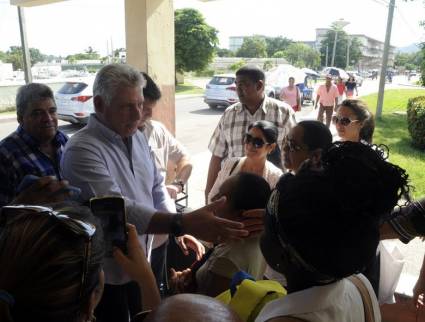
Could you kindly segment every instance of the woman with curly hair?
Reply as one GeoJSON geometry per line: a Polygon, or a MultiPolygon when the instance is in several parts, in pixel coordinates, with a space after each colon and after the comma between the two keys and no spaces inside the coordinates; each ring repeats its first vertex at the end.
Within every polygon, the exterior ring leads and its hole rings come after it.
{"type": "Polygon", "coordinates": [[[304,163],[296,175],[288,174],[282,177],[269,200],[265,222],[265,231],[261,239],[261,250],[268,264],[275,270],[286,276],[288,296],[268,303],[257,318],[257,322],[270,321],[274,322],[297,321],[331,322],[366,321],[368,317],[377,322],[381,320],[378,303],[370,283],[361,273],[374,258],[379,240],[379,228],[384,214],[389,213],[402,197],[408,198],[408,177],[404,170],[386,161],[384,153],[375,147],[355,142],[336,142],[322,156],[321,166],[311,162],[304,163]]]}

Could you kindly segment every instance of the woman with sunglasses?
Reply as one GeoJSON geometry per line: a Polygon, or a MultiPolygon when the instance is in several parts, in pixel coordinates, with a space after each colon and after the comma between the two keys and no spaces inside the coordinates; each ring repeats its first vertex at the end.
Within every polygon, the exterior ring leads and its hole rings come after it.
{"type": "Polygon", "coordinates": [[[348,99],[343,101],[336,111],[336,115],[332,117],[335,125],[336,129],[341,141],[350,141],[357,142],[362,141],[371,144],[375,126],[374,116],[369,110],[367,106],[363,101],[356,99],[348,99]]]}
{"type": "Polygon", "coordinates": [[[287,174],[281,178],[270,198],[266,209],[265,228],[260,244],[262,252],[268,264],[287,278],[287,297],[267,303],[255,322],[268,322],[312,321],[316,322],[381,321],[377,300],[369,281],[360,273],[374,257],[379,240],[379,226],[382,219],[382,215],[391,211],[401,197],[407,197],[408,189],[407,175],[403,169],[386,161],[383,152],[370,146],[355,142],[336,142],[323,154],[320,168],[312,162],[306,163],[295,175],[287,174]]]}
{"type": "Polygon", "coordinates": [[[239,172],[247,172],[256,174],[263,177],[273,189],[282,174],[282,170],[276,166],[281,164],[280,152],[277,146],[278,131],[276,126],[271,122],[262,120],[251,123],[248,127],[248,131],[245,135],[243,141],[245,153],[245,157],[239,158],[231,158],[225,161],[208,196],[208,203],[210,203],[213,197],[218,194],[221,184],[230,176],[239,172]]]}

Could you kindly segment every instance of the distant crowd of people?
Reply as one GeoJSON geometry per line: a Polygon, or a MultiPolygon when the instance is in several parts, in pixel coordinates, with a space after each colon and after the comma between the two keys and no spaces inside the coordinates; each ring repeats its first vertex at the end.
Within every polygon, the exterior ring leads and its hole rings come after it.
{"type": "MultiPolygon", "coordinates": [[[[58,129],[57,108],[52,90],[44,84],[32,83],[20,87],[15,100],[19,127],[0,143],[0,322],[54,322],[203,321],[307,321],[316,322],[381,321],[394,316],[392,306],[383,306],[380,297],[380,255],[378,245],[382,239],[399,239],[406,243],[418,236],[425,236],[425,199],[410,201],[408,173],[389,161],[387,147],[373,144],[374,118],[365,103],[352,97],[357,90],[354,79],[333,84],[330,74],[318,89],[315,108],[319,105],[318,120],[296,121],[295,112],[301,110],[300,95],[292,77],[278,100],[265,95],[265,73],[257,67],[248,65],[236,71],[236,90],[240,101],[225,110],[212,134],[208,147],[211,153],[205,190],[205,207],[193,210],[176,206],[176,200],[187,192],[187,184],[194,166],[187,150],[159,121],[153,120],[153,112],[161,98],[161,89],[149,75],[125,64],[108,64],[97,73],[93,87],[94,112],[85,126],[70,138],[58,129]],[[102,217],[89,210],[90,199],[116,195],[124,201],[126,245],[115,245],[110,256],[104,251],[111,232],[103,229],[102,217]],[[329,128],[332,121],[340,138],[334,140],[329,128]],[[237,298],[243,298],[242,305],[233,304],[237,298]]],[[[414,290],[414,304],[420,308],[425,290],[425,273],[421,274],[414,290]]]]}

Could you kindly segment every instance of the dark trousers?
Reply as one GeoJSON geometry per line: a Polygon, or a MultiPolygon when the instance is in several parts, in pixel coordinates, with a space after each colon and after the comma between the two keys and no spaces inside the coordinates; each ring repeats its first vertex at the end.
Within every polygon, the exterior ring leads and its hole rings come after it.
{"type": "Polygon", "coordinates": [[[168,281],[167,266],[166,262],[167,254],[168,241],[160,246],[152,250],[151,257],[151,267],[155,277],[157,285],[160,291],[161,297],[165,296],[168,290],[168,281]]]}
{"type": "Polygon", "coordinates": [[[103,296],[99,304],[95,310],[96,322],[129,322],[130,317],[132,317],[136,314],[142,311],[140,290],[136,282],[131,282],[123,285],[115,285],[105,284],[103,296]]]}

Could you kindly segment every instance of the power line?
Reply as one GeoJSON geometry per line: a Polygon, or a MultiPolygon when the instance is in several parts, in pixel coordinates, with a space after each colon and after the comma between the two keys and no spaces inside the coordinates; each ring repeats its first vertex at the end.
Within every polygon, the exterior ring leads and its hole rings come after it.
{"type": "Polygon", "coordinates": [[[387,1],[383,0],[371,0],[374,2],[382,6],[386,6],[386,8],[389,4],[387,1]]]}
{"type": "Polygon", "coordinates": [[[402,11],[399,6],[396,6],[397,11],[396,11],[398,15],[402,20],[407,27],[409,28],[412,33],[419,37],[421,37],[424,35],[419,35],[418,31],[414,29],[407,19],[405,17],[402,11]]]}

